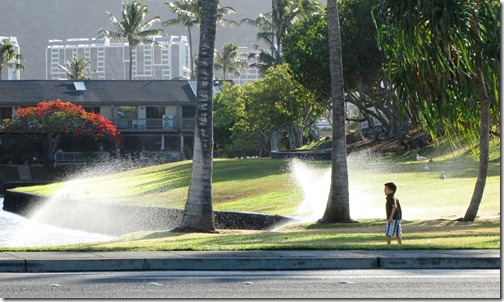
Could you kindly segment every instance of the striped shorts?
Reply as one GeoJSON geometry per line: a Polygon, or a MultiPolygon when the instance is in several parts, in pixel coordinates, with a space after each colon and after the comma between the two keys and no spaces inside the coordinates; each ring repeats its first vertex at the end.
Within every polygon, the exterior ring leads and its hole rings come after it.
{"type": "Polygon", "coordinates": [[[401,220],[393,220],[391,224],[387,219],[386,224],[385,232],[386,236],[390,236],[391,237],[395,235],[398,238],[402,238],[402,233],[401,220]]]}

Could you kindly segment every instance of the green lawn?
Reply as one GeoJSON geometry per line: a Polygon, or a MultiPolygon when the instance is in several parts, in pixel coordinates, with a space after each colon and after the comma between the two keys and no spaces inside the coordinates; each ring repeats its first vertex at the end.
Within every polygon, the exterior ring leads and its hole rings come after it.
{"type": "Polygon", "coordinates": [[[400,247],[394,241],[392,245],[385,245],[384,224],[382,219],[366,219],[358,223],[346,224],[328,224],[306,223],[287,226],[274,231],[240,230],[219,230],[219,234],[199,233],[177,233],[168,231],[140,232],[124,235],[111,242],[80,244],[63,246],[0,249],[0,250],[33,251],[132,251],[147,250],[151,251],[166,250],[194,250],[203,251],[224,250],[228,251],[241,250],[298,249],[472,249],[500,249],[500,219],[482,219],[471,223],[448,220],[410,221],[403,221],[403,243],[400,247]]]}
{"type": "MultiPolygon", "coordinates": [[[[223,230],[218,234],[175,234],[168,232],[139,233],[121,237],[119,242],[109,244],[79,245],[62,249],[152,249],[156,250],[185,249],[224,249],[329,248],[389,248],[384,245],[383,222],[385,214],[383,184],[393,180],[398,186],[397,196],[400,200],[403,211],[405,243],[402,248],[500,248],[500,160],[500,144],[493,144],[488,178],[476,221],[472,223],[456,222],[456,218],[463,217],[470,201],[476,180],[478,167],[477,156],[466,150],[460,150],[453,153],[431,149],[406,151],[394,156],[377,156],[365,153],[353,153],[348,156],[351,216],[360,223],[349,225],[330,224],[324,227],[314,222],[322,215],[327,199],[330,162],[289,161],[266,159],[216,159],[214,163],[213,200],[215,210],[254,212],[297,216],[305,219],[303,223],[278,229],[274,232],[223,230]],[[419,162],[414,159],[417,152],[433,158],[433,162],[419,162]],[[446,179],[439,179],[440,171],[445,171],[446,179]],[[428,171],[423,170],[426,163],[430,166],[428,171]]],[[[191,162],[184,161],[99,176],[83,177],[49,185],[19,188],[15,189],[50,196],[62,195],[88,200],[107,202],[115,202],[183,208],[186,200],[191,171],[191,162]]]]}
{"type": "MultiPolygon", "coordinates": [[[[349,155],[349,175],[351,214],[353,219],[365,219],[380,218],[384,216],[384,203],[383,184],[388,181],[394,181],[398,186],[397,195],[401,202],[405,219],[451,219],[463,216],[471,198],[476,179],[478,165],[476,161],[464,155],[453,158],[435,158],[433,163],[410,161],[394,162],[389,159],[360,153],[349,155]],[[445,171],[446,179],[439,179],[440,171],[445,171]],[[429,165],[430,171],[424,171],[425,163],[429,165]]],[[[288,215],[297,215],[300,207],[305,209],[304,216],[317,215],[324,210],[329,182],[330,162],[289,161],[266,159],[216,159],[214,163],[213,200],[215,210],[255,212],[288,215]]],[[[67,181],[48,185],[16,188],[16,190],[51,196],[64,195],[72,198],[106,202],[117,202],[183,208],[186,201],[191,172],[191,161],[183,161],[99,176],[71,179],[67,181]]],[[[480,217],[498,217],[500,212],[500,162],[491,162],[484,195],[479,211],[480,217]]]]}

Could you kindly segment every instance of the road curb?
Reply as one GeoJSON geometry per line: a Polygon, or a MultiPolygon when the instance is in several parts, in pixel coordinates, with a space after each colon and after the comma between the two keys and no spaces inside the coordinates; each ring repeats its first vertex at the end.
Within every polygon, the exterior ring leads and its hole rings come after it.
{"type": "MultiPolygon", "coordinates": [[[[162,259],[109,259],[89,260],[85,259],[79,260],[27,260],[24,266],[10,266],[8,271],[27,272],[63,272],[86,271],[122,271],[179,270],[282,270],[325,269],[377,269],[378,258],[361,258],[353,259],[331,258],[238,258],[231,259],[221,258],[206,258],[162,259]]],[[[5,268],[0,261],[0,269],[5,268]]]]}
{"type": "Polygon", "coordinates": [[[409,258],[379,258],[379,268],[386,269],[501,269],[500,258],[476,257],[467,258],[465,257],[437,257],[435,258],[417,258],[413,259],[409,258]]]}
{"type": "Polygon", "coordinates": [[[0,252],[0,272],[71,272],[94,271],[138,271],[161,270],[200,270],[204,271],[221,270],[300,270],[331,269],[336,270],[357,269],[361,270],[370,269],[501,269],[500,250],[404,250],[400,251],[392,250],[354,250],[350,251],[326,250],[279,250],[269,251],[208,251],[204,252],[188,251],[82,252],[0,252]]]}
{"type": "Polygon", "coordinates": [[[0,261],[0,272],[66,272],[89,271],[139,271],[162,270],[291,270],[326,269],[451,269],[500,269],[500,258],[415,258],[417,259],[366,257],[349,259],[341,258],[259,258],[206,258],[162,259],[83,259],[75,260],[71,259],[51,260],[16,260],[12,261],[4,260],[0,261]]]}
{"type": "Polygon", "coordinates": [[[0,260],[0,272],[26,272],[26,261],[24,260],[0,260]]]}

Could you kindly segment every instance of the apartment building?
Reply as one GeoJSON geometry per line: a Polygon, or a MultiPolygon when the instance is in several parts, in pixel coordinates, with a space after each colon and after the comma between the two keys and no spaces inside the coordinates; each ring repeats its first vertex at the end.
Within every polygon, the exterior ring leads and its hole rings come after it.
{"type": "MultiPolygon", "coordinates": [[[[81,38],[83,39],[50,40],[46,52],[46,80],[59,80],[67,78],[66,73],[59,65],[65,66],[74,58],[80,59],[85,58],[89,63],[87,70],[91,80],[129,80],[129,46],[127,42],[114,42],[109,39],[94,39],[81,38]]],[[[189,45],[186,36],[171,36],[167,37],[157,36],[152,39],[157,43],[151,45],[141,44],[133,49],[132,80],[158,80],[189,79],[190,75],[189,58],[189,45]]]]}
{"type": "MultiPolygon", "coordinates": [[[[7,67],[8,68],[3,68],[1,72],[1,79],[4,80],[20,80],[21,76],[20,75],[20,70],[16,70],[15,68],[7,67]]],[[[4,43],[4,41],[8,40],[14,47],[15,52],[20,55],[20,47],[16,37],[12,36],[0,36],[0,43],[4,43]]],[[[17,62],[21,64],[23,63],[21,62],[17,62]]]]}
{"type": "MultiPolygon", "coordinates": [[[[112,121],[121,132],[124,143],[119,147],[85,138],[68,136],[59,144],[63,152],[90,152],[103,151],[117,154],[119,152],[121,156],[134,156],[147,159],[156,158],[164,162],[186,159],[192,156],[196,107],[196,81],[180,80],[95,80],[80,81],[62,80],[22,80],[18,81],[0,81],[0,111],[2,119],[13,117],[21,107],[33,106],[42,101],[52,101],[58,99],[78,105],[90,112],[98,113],[112,121]]],[[[35,158],[43,154],[42,136],[36,134],[22,133],[16,136],[0,133],[0,159],[4,164],[6,155],[18,162],[23,158],[35,158]]]]}
{"type": "Polygon", "coordinates": [[[231,80],[235,84],[241,85],[247,82],[254,82],[262,77],[258,69],[254,67],[250,67],[250,64],[257,63],[257,60],[254,58],[249,59],[248,56],[250,54],[256,53],[255,49],[248,47],[238,47],[238,55],[241,62],[246,62],[248,67],[245,69],[240,70],[240,76],[237,76],[232,73],[227,75],[227,80],[231,80]]]}

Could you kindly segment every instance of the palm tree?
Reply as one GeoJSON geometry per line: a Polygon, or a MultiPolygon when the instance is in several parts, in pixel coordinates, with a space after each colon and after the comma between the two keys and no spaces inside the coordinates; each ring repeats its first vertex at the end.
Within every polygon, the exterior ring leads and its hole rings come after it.
{"type": "Polygon", "coordinates": [[[223,80],[227,80],[227,73],[232,72],[235,76],[240,77],[240,70],[247,68],[247,62],[241,61],[238,52],[238,47],[232,43],[226,42],[223,47],[222,52],[216,52],[214,66],[215,70],[223,70],[223,80]]]}
{"type": "Polygon", "coordinates": [[[163,31],[159,29],[150,29],[154,23],[161,21],[161,19],[157,16],[146,21],[145,20],[148,13],[148,6],[143,4],[139,1],[133,0],[133,3],[123,2],[121,14],[122,18],[120,21],[113,16],[109,11],[107,13],[116,29],[116,31],[112,31],[101,28],[98,33],[100,38],[110,38],[116,40],[127,40],[129,45],[129,80],[132,80],[133,52],[134,47],[135,47],[142,43],[147,44],[155,44],[151,37],[158,35],[163,31]]]}
{"type": "Polygon", "coordinates": [[[70,61],[67,62],[68,67],[61,65],[58,66],[63,69],[66,73],[67,74],[67,78],[73,80],[85,80],[89,79],[89,74],[87,70],[87,68],[90,63],[91,62],[86,61],[85,58],[77,59],[75,56],[70,63],[70,61]]]}
{"type": "Polygon", "coordinates": [[[3,67],[7,66],[7,67],[16,69],[17,70],[25,70],[25,67],[21,64],[19,63],[23,58],[21,54],[17,54],[15,50],[14,45],[8,40],[4,40],[4,42],[0,44],[0,81],[1,79],[1,75],[3,67]]]}
{"type": "Polygon", "coordinates": [[[254,45],[259,54],[253,53],[249,54],[249,58],[256,57],[258,63],[251,64],[251,67],[257,67],[263,75],[269,67],[282,64],[282,38],[288,33],[293,30],[295,23],[303,19],[310,14],[322,13],[322,9],[318,1],[314,0],[272,0],[272,11],[270,12],[261,14],[254,20],[247,18],[241,20],[241,23],[247,23],[253,26],[259,31],[257,34],[257,40],[263,42],[270,50],[265,50],[259,44],[254,45]]]}
{"type": "Polygon", "coordinates": [[[197,87],[197,106],[192,173],[187,202],[185,206],[183,217],[180,226],[174,230],[184,231],[215,232],[212,203],[213,143],[213,118],[212,114],[213,106],[212,94],[213,86],[213,60],[216,32],[216,28],[218,5],[218,0],[204,0],[201,6],[201,31],[199,43],[197,87]]]}
{"type": "MultiPolygon", "coordinates": [[[[192,43],[192,37],[191,28],[200,26],[202,18],[202,0],[181,0],[173,2],[169,1],[164,2],[169,6],[169,8],[176,16],[176,18],[168,20],[161,24],[166,27],[169,26],[180,25],[187,27],[190,51],[190,57],[191,79],[194,79],[194,59],[192,43]]],[[[235,9],[231,7],[218,7],[217,14],[217,23],[224,26],[229,25],[234,25],[239,24],[235,21],[224,18],[224,16],[235,12],[235,9]]]]}
{"type": "Polygon", "coordinates": [[[445,136],[454,144],[463,141],[473,144],[479,137],[480,158],[477,179],[471,201],[463,220],[474,221],[482,198],[488,172],[489,152],[489,139],[491,115],[500,116],[499,104],[500,80],[500,9],[498,1],[453,1],[415,1],[383,0],[378,2],[376,15],[379,42],[387,60],[387,73],[394,92],[402,96],[402,102],[413,118],[420,121],[424,128],[435,138],[445,136]]]}
{"type": "Polygon", "coordinates": [[[342,49],[339,24],[338,7],[337,0],[327,0],[328,21],[330,70],[331,76],[331,93],[333,113],[332,134],[333,139],[332,144],[332,161],[331,182],[329,196],[325,212],[319,222],[324,223],[331,223],[338,222],[342,223],[353,222],[350,217],[349,204],[348,170],[346,152],[345,121],[343,69],[342,58],[342,49]]]}

